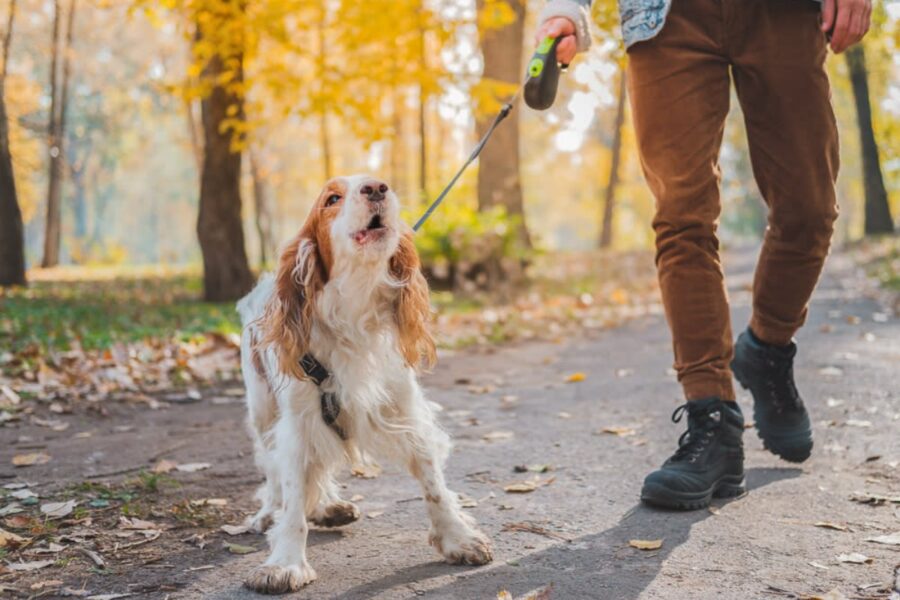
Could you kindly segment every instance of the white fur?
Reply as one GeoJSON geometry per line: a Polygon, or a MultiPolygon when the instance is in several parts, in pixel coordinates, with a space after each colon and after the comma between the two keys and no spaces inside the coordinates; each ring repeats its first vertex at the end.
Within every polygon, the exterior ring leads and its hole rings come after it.
{"type": "MultiPolygon", "coordinates": [[[[367,176],[347,177],[347,194],[338,217],[332,222],[331,241],[334,259],[330,277],[316,301],[317,310],[311,332],[311,352],[332,374],[325,387],[339,396],[341,423],[350,438],[344,442],[322,419],[319,388],[314,384],[280,372],[274,348],[260,348],[261,375],[252,358],[251,340],[264,338],[262,317],[268,302],[274,302],[274,277],[265,274],[252,292],[237,304],[243,324],[241,365],[247,389],[248,418],[258,465],[267,478],[258,493],[262,508],[248,522],[260,532],[274,519],[274,526],[268,531],[271,555],[246,581],[246,585],[260,592],[276,593],[295,590],[317,578],[306,557],[307,517],[314,521],[330,520],[343,524],[360,516],[355,506],[340,499],[334,477],[337,470],[369,455],[406,465],[422,485],[431,522],[430,541],[450,563],[483,564],[491,560],[490,542],[459,507],[456,495],[447,488],[441,469],[450,449],[449,437],[436,422],[433,405],[426,400],[415,373],[400,353],[393,301],[404,282],[393,280],[388,262],[397,248],[401,226],[397,198],[390,191],[381,210],[390,232],[383,239],[361,246],[353,241],[352,233],[365,227],[374,211],[359,191],[367,176]]],[[[300,271],[306,248],[301,250],[295,277],[304,277],[300,271]]]]}

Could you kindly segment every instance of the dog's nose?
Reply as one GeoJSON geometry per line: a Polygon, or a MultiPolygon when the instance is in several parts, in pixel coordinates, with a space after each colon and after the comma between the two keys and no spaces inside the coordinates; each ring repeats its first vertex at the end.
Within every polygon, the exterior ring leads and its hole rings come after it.
{"type": "Polygon", "coordinates": [[[360,192],[362,195],[367,197],[370,202],[378,202],[383,201],[388,190],[388,186],[386,183],[376,180],[367,181],[361,188],[360,192]]]}

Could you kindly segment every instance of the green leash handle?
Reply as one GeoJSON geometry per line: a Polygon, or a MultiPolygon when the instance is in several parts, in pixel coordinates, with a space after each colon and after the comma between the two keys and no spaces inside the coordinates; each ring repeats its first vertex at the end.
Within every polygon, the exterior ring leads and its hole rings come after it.
{"type": "Polygon", "coordinates": [[[563,36],[557,38],[547,37],[541,41],[528,65],[523,95],[526,103],[530,108],[537,110],[544,110],[552,106],[556,96],[560,73],[569,65],[560,65],[556,58],[556,49],[563,36]]]}

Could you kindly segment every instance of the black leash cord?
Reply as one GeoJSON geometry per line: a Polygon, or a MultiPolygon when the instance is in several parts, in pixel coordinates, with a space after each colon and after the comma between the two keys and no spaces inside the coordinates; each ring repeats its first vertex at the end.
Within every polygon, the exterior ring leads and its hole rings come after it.
{"type": "Polygon", "coordinates": [[[439,206],[457,181],[472,162],[478,157],[496,128],[510,113],[517,96],[518,96],[518,91],[515,97],[503,106],[484,135],[474,149],[466,161],[432,204],[428,208],[422,216],[415,224],[412,229],[416,233],[425,222],[439,206]]]}

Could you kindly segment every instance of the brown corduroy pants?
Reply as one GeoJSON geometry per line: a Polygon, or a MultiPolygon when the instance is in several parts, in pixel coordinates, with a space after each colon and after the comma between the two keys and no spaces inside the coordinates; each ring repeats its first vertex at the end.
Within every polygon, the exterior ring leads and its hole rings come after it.
{"type": "Polygon", "coordinates": [[[824,63],[827,51],[825,38],[819,27],[819,4],[810,0],[674,0],[664,28],[657,37],[629,48],[628,82],[635,129],[644,173],[658,204],[655,219],[658,275],[666,314],[672,333],[677,374],[689,400],[717,396],[725,400],[735,399],[730,369],[733,347],[729,310],[718,251],[717,224],[720,211],[718,157],[733,79],[744,115],[754,176],[769,210],[768,225],[753,284],[752,331],[766,343],[786,345],[805,320],[808,302],[827,256],[837,211],[834,184],[839,166],[838,138],[824,63]]]}

